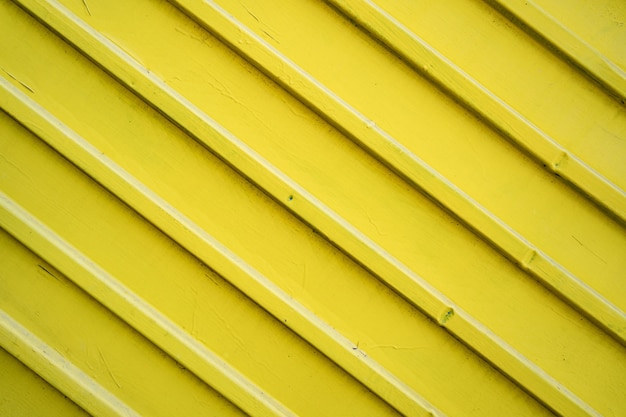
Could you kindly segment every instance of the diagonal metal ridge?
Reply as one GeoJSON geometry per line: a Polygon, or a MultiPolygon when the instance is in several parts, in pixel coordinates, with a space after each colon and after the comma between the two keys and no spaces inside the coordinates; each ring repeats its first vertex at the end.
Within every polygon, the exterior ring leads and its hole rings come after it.
{"type": "Polygon", "coordinates": [[[455,304],[424,280],[368,238],[221,126],[123,51],[79,19],[55,1],[22,0],[21,5],[85,54],[128,88],[172,121],[279,202],[299,218],[316,229],[331,242],[393,289],[498,369],[529,394],[558,414],[572,416],[599,416],[597,412],[573,393],[455,304]]]}
{"type": "Polygon", "coordinates": [[[0,191],[0,226],[56,268],[91,296],[183,365],[206,383],[213,387],[246,413],[253,416],[291,416],[295,415],[203,345],[92,261],[3,193],[0,191]]]}
{"type": "Polygon", "coordinates": [[[417,189],[424,192],[458,218],[474,233],[494,247],[503,255],[528,273],[561,298],[588,317],[604,331],[626,346],[626,314],[600,294],[542,251],[463,191],[436,171],[387,133],[376,125],[270,45],[212,2],[199,3],[188,0],[173,1],[196,21],[225,41],[241,55],[326,120],[417,189]]]}
{"type": "Polygon", "coordinates": [[[626,72],[611,60],[557,20],[533,1],[497,0],[484,0],[514,23],[545,43],[566,61],[600,84],[610,95],[615,97],[621,104],[625,104],[626,96],[626,72]]]}
{"type": "Polygon", "coordinates": [[[23,326],[7,313],[0,308],[0,346],[28,367],[90,414],[95,416],[110,417],[139,417],[140,415],[103,387],[38,337],[23,326]]]}
{"type": "Polygon", "coordinates": [[[549,171],[558,176],[609,215],[619,221],[622,225],[626,224],[626,192],[614,184],[565,148],[529,120],[412,32],[396,19],[370,0],[326,0],[341,13],[357,24],[376,40],[404,59],[411,68],[424,75],[461,104],[482,118],[485,122],[542,165],[549,171]]]}
{"type": "MultiPolygon", "coordinates": [[[[353,343],[295,300],[180,212],[66,126],[31,99],[0,77],[0,104],[14,118],[84,172],[123,201],[159,229],[238,288],[282,323],[315,347],[401,413],[408,416],[445,416],[443,414],[390,372],[356,347],[353,343]]],[[[214,377],[202,372],[192,358],[185,364],[181,346],[173,346],[170,354],[205,381],[216,388],[241,408],[252,415],[267,415],[264,410],[252,412],[257,407],[251,398],[240,398],[243,393],[236,392],[223,380],[222,389],[213,383],[214,377]]],[[[169,323],[167,328],[193,346],[198,344],[174,324],[169,323]]],[[[118,301],[109,293],[101,302],[107,306],[116,306],[118,301]]],[[[226,364],[221,364],[222,373],[227,376],[232,374],[235,379],[241,378],[226,364]]],[[[248,395],[264,398],[268,395],[251,386],[248,395]]],[[[150,317],[159,315],[158,311],[152,309],[146,314],[150,317]]],[[[285,410],[271,415],[292,415],[285,410]]],[[[269,405],[278,407],[272,399],[267,399],[269,405]]],[[[0,215],[2,211],[2,195],[0,191],[0,215]]],[[[121,286],[110,277],[111,285],[121,286]]],[[[126,299],[135,299],[137,295],[128,295],[126,299]]],[[[159,345],[159,332],[156,336],[155,344],[159,345]]],[[[143,334],[145,330],[139,324],[138,330],[143,334]]],[[[96,292],[94,298],[101,299],[96,292]]],[[[126,293],[130,290],[120,289],[126,293]]]]}

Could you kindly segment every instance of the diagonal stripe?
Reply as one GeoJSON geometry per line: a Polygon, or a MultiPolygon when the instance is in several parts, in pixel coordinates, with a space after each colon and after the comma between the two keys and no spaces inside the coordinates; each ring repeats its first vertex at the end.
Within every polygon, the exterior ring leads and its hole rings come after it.
{"type": "MultiPolygon", "coordinates": [[[[0,103],[10,114],[72,162],[138,212],[246,294],[314,346],[390,404],[407,416],[443,415],[417,393],[387,370],[355,347],[355,345],[304,307],[173,207],[75,133],[65,126],[37,104],[0,78],[0,103]]],[[[171,351],[161,346],[180,362],[246,411],[254,410],[254,401],[244,398],[225,381],[221,388],[213,382],[216,377],[203,372],[193,358],[186,364],[182,358],[181,347],[172,346],[171,351]]],[[[164,322],[163,327],[170,328],[189,344],[196,346],[188,335],[171,323],[164,322]]],[[[107,306],[122,302],[107,292],[106,300],[101,301],[107,306]]],[[[249,395],[262,397],[268,395],[257,391],[251,391],[249,395]]],[[[123,293],[129,292],[109,277],[113,286],[120,287],[123,293]]],[[[158,316],[158,312],[150,308],[148,316],[158,316]]],[[[223,372],[227,376],[235,371],[224,368],[223,372]]],[[[138,297],[131,295],[122,297],[130,300],[138,297]]],[[[122,304],[119,309],[133,308],[122,304]]],[[[155,343],[160,346],[157,332],[155,343]]],[[[140,332],[149,331],[139,327],[140,332]]],[[[100,299],[97,294],[92,294],[95,298],[100,299]]],[[[42,224],[36,228],[46,228],[42,224]]]]}
{"type": "Polygon", "coordinates": [[[254,416],[293,416],[291,412],[248,380],[215,354],[123,285],[113,277],[32,216],[0,191],[0,226],[60,271],[93,297],[195,374],[217,390],[248,414],[254,416]]]}
{"type": "Polygon", "coordinates": [[[349,18],[365,29],[368,33],[404,59],[415,70],[423,74],[465,106],[473,111],[522,150],[532,156],[548,170],[562,178],[611,216],[619,220],[622,224],[626,223],[626,193],[566,149],[514,109],[408,29],[393,17],[369,0],[330,0],[329,2],[349,18]]]}
{"type": "MultiPolygon", "coordinates": [[[[528,272],[561,298],[583,313],[621,343],[626,345],[626,314],[558,263],[420,159],[384,131],[378,127],[272,47],[213,3],[199,3],[186,0],[174,1],[197,21],[226,41],[233,48],[336,127],[415,187],[423,191],[461,220],[474,232],[522,269],[528,272]],[[246,41],[238,42],[243,36],[246,41]]],[[[317,223],[309,222],[313,226],[317,223]]]]}
{"type": "Polygon", "coordinates": [[[228,132],[131,58],[58,4],[49,2],[23,1],[33,13],[112,74],[206,146],[219,155],[238,171],[249,178],[308,223],[314,224],[320,232],[410,301],[465,343],[486,358],[514,381],[559,414],[575,416],[598,415],[595,411],[563,386],[457,306],[405,266],[366,237],[228,132]]]}
{"type": "Polygon", "coordinates": [[[47,344],[17,322],[7,313],[0,309],[0,346],[6,350],[85,410],[92,415],[106,417],[140,417],[137,413],[104,388],[47,344]]]}
{"type": "Polygon", "coordinates": [[[626,72],[604,55],[554,18],[538,5],[531,1],[503,0],[485,0],[497,9],[503,10],[505,15],[509,15],[514,23],[522,22],[521,26],[542,39],[553,49],[559,52],[566,57],[566,61],[570,62],[599,83],[612,95],[616,96],[623,104],[626,97],[626,72]]]}

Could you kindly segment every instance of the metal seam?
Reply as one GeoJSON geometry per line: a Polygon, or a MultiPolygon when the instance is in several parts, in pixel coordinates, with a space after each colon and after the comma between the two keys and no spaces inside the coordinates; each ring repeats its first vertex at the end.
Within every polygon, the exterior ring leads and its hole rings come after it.
{"type": "MultiPolygon", "coordinates": [[[[354,344],[293,299],[269,280],[251,267],[185,216],[120,167],[26,96],[0,78],[0,101],[10,114],[34,133],[161,230],[219,273],[249,296],[279,320],[320,350],[338,365],[349,372],[374,392],[407,415],[443,415],[418,394],[383,367],[360,351],[354,349],[354,344]]],[[[188,369],[194,370],[193,364],[186,364],[188,369]]]]}
{"type": "Polygon", "coordinates": [[[19,323],[0,308],[0,346],[39,375],[91,415],[107,417],[140,417],[137,413],[56,351],[19,323]]]}

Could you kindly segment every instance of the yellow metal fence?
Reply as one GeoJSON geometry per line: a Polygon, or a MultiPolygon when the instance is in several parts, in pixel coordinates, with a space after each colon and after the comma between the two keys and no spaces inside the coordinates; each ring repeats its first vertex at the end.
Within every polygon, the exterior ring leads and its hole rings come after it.
{"type": "Polygon", "coordinates": [[[189,416],[195,415],[308,416],[621,416],[626,412],[626,3],[616,0],[287,1],[111,0],[0,0],[0,415],[189,416]]]}

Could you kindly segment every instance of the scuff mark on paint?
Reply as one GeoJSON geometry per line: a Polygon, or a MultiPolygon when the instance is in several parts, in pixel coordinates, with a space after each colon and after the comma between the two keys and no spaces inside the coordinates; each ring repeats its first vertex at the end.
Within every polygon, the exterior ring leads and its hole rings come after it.
{"type": "Polygon", "coordinates": [[[280,42],[265,30],[262,29],[262,32],[267,36],[273,40],[278,44],[280,44],[280,42]]]}
{"type": "Polygon", "coordinates": [[[257,16],[253,14],[243,2],[241,3],[244,8],[248,13],[251,16],[258,22],[260,22],[257,16]]]}
{"type": "Polygon", "coordinates": [[[99,347],[98,349],[98,353],[109,375],[118,388],[122,388],[120,384],[114,375],[109,365],[101,351],[99,347]]]}
{"type": "Polygon", "coordinates": [[[89,16],[92,16],[91,12],[87,4],[86,0],[82,0],[82,2],[89,16]]]}
{"type": "Polygon", "coordinates": [[[38,267],[46,273],[56,279],[60,281],[61,280],[46,268],[40,264],[38,264],[38,267]]]}
{"type": "Polygon", "coordinates": [[[607,262],[601,257],[584,244],[577,238],[573,235],[570,236],[581,246],[597,258],[605,264],[607,264],[607,262]]]}
{"type": "Polygon", "coordinates": [[[441,326],[445,326],[449,321],[449,320],[453,318],[454,314],[454,310],[452,308],[448,308],[444,314],[442,315],[440,320],[439,323],[441,326]]]}
{"type": "Polygon", "coordinates": [[[267,31],[270,30],[276,33],[275,31],[263,22],[242,2],[242,6],[251,17],[262,26],[265,26],[268,30],[261,28],[261,31],[268,37],[278,44],[280,44],[280,42],[273,36],[267,31]]]}
{"type": "Polygon", "coordinates": [[[416,350],[425,349],[424,347],[418,346],[399,346],[391,344],[377,344],[379,345],[374,345],[370,346],[370,349],[384,349],[403,350],[416,350]]]}
{"type": "Polygon", "coordinates": [[[4,68],[0,67],[0,69],[4,72],[11,78],[17,82],[23,87],[29,91],[29,92],[34,93],[34,90],[26,84],[20,80],[12,74],[5,70],[4,68]]]}

